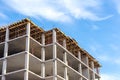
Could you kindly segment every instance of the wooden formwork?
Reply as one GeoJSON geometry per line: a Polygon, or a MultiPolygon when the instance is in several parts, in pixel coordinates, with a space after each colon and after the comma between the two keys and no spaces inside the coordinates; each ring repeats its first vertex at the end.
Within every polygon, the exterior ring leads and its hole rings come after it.
{"type": "Polygon", "coordinates": [[[52,43],[53,39],[52,38],[52,30],[47,31],[43,32],[45,33],[45,44],[49,44],[52,43]]]}
{"type": "Polygon", "coordinates": [[[6,29],[4,28],[0,28],[0,42],[4,42],[5,41],[5,37],[6,29]]]}
{"type": "Polygon", "coordinates": [[[36,40],[40,43],[42,42],[41,36],[44,31],[45,30],[43,30],[36,26],[32,24],[30,28],[30,36],[36,40]]]}

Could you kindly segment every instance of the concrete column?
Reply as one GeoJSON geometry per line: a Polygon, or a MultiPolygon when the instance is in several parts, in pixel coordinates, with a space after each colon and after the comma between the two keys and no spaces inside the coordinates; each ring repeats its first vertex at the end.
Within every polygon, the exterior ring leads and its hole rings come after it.
{"type": "Polygon", "coordinates": [[[30,23],[27,23],[26,30],[26,47],[25,52],[26,50],[25,59],[25,68],[26,70],[24,74],[24,80],[28,80],[28,76],[29,64],[29,54],[30,42],[30,23]]]}
{"type": "Polygon", "coordinates": [[[2,70],[2,76],[3,74],[2,79],[3,80],[5,80],[5,76],[7,68],[7,59],[6,58],[8,54],[8,46],[9,34],[9,28],[7,26],[6,28],[5,41],[4,53],[4,57],[2,70]]]}
{"type": "Polygon", "coordinates": [[[52,37],[53,41],[53,60],[54,58],[53,65],[53,76],[54,76],[53,80],[57,80],[57,62],[56,57],[57,59],[57,53],[56,48],[57,50],[56,43],[56,32],[57,31],[53,30],[53,37],[52,35],[53,39],[52,37]]]}
{"type": "MultiPolygon", "coordinates": [[[[64,76],[65,80],[68,80],[68,71],[66,65],[64,71],[64,76]]],[[[67,54],[68,53],[64,52],[63,57],[65,64],[68,64],[67,59],[67,54]]],[[[63,40],[63,47],[66,48],[66,40],[63,40]]]]}
{"type": "Polygon", "coordinates": [[[99,74],[99,67],[96,68],[96,73],[99,74]]]}
{"type": "MultiPolygon", "coordinates": [[[[89,69],[88,67],[87,69],[87,78],[90,80],[89,69]]],[[[89,61],[88,56],[86,56],[86,60],[87,66],[89,66],[89,61]]]]}
{"type": "Polygon", "coordinates": [[[92,71],[93,69],[92,78],[94,80],[95,80],[95,76],[94,69],[94,63],[95,62],[91,61],[92,71]]]}
{"type": "Polygon", "coordinates": [[[66,48],[66,40],[63,40],[63,47],[66,48]]]}
{"type": "Polygon", "coordinates": [[[41,37],[42,37],[42,45],[43,45],[41,49],[41,60],[43,61],[41,65],[41,75],[44,79],[45,77],[45,65],[44,60],[45,62],[45,50],[44,46],[45,44],[45,35],[43,33],[41,37]]]}
{"type": "Polygon", "coordinates": [[[86,55],[84,55],[84,61],[82,62],[86,63],[87,67],[86,67],[83,69],[82,70],[83,75],[89,80],[90,80],[89,71],[89,70],[88,66],[89,68],[88,64],[89,64],[88,60],[88,56],[86,55]]]}
{"type": "MultiPolygon", "coordinates": [[[[79,71],[82,75],[82,66],[80,62],[78,68],[79,66],[79,71]]],[[[78,58],[81,62],[81,54],[79,50],[78,54],[78,58]]],[[[82,80],[82,77],[80,77],[79,80],[82,80]]]]}
{"type": "Polygon", "coordinates": [[[6,30],[5,43],[4,53],[4,57],[7,57],[8,53],[8,46],[9,34],[9,28],[7,26],[6,30]]]}

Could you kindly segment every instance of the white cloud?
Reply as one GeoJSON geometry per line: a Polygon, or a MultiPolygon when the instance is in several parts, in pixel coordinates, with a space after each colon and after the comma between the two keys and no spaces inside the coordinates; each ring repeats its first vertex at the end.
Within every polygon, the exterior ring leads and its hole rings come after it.
{"type": "Polygon", "coordinates": [[[6,25],[6,23],[0,23],[0,27],[2,27],[6,25]]]}
{"type": "Polygon", "coordinates": [[[119,5],[120,1],[120,0],[113,0],[113,1],[115,4],[117,10],[120,15],[120,3],[119,5]]]}
{"type": "Polygon", "coordinates": [[[99,21],[104,20],[106,20],[114,16],[115,15],[108,15],[108,16],[100,18],[98,16],[97,20],[99,21]]]}
{"type": "Polygon", "coordinates": [[[99,26],[95,25],[94,24],[91,28],[93,29],[91,30],[98,30],[99,28],[99,26]]]}
{"type": "Polygon", "coordinates": [[[97,57],[99,58],[98,59],[102,60],[100,61],[110,62],[111,60],[111,58],[107,55],[101,55],[97,57]]]}
{"type": "Polygon", "coordinates": [[[89,47],[92,52],[96,52],[97,48],[95,46],[91,46],[89,47]]]}
{"type": "Polygon", "coordinates": [[[116,59],[115,58],[115,63],[119,65],[120,65],[120,58],[116,59]]]}
{"type": "Polygon", "coordinates": [[[90,0],[92,1],[88,0],[83,0],[85,1],[81,0],[74,0],[68,1],[70,0],[64,0],[64,3],[67,10],[69,10],[69,12],[71,15],[72,16],[78,19],[84,19],[97,20],[98,18],[99,17],[95,15],[97,14],[95,14],[91,11],[89,10],[90,8],[94,9],[98,7],[100,7],[99,2],[98,2],[95,0],[90,0]]]}
{"type": "MultiPolygon", "coordinates": [[[[103,48],[103,46],[95,41],[96,40],[92,40],[90,45],[89,46],[90,51],[93,53],[97,53],[98,54],[97,52],[103,48]]],[[[95,28],[91,27],[94,29],[100,28],[97,26],[93,27],[95,28]]]]}
{"type": "Polygon", "coordinates": [[[98,58],[101,62],[105,63],[109,64],[108,63],[111,64],[117,65],[120,66],[120,57],[115,57],[107,55],[99,55],[98,58]],[[109,63],[109,62],[110,62],[111,63],[109,63]]]}
{"type": "Polygon", "coordinates": [[[119,59],[114,62],[119,65],[120,65],[120,59],[119,59]]]}
{"type": "Polygon", "coordinates": [[[110,48],[116,52],[118,52],[119,54],[120,46],[115,44],[110,44],[110,48]]]}
{"type": "Polygon", "coordinates": [[[101,80],[119,80],[119,74],[101,74],[101,80]]]}
{"type": "Polygon", "coordinates": [[[23,0],[25,1],[17,0],[12,0],[6,1],[8,0],[3,0],[5,3],[18,12],[27,16],[37,17],[38,18],[42,17],[49,20],[56,21],[67,22],[68,20],[68,22],[72,20],[73,19],[86,19],[96,21],[104,20],[110,18],[110,16],[104,17],[102,18],[97,16],[97,12],[96,14],[95,12],[100,9],[101,5],[101,1],[99,0],[59,0],[61,1],[55,0],[23,0]]]}
{"type": "MultiPolygon", "coordinates": [[[[2,20],[0,21],[3,21],[3,19],[8,19],[8,17],[4,14],[1,12],[0,13],[0,17],[2,20]]],[[[2,22],[0,23],[0,27],[1,27],[6,24],[2,22]]]]}
{"type": "Polygon", "coordinates": [[[6,15],[0,12],[0,17],[4,19],[8,18],[7,17],[6,15]]]}
{"type": "Polygon", "coordinates": [[[15,10],[27,16],[39,17],[39,16],[50,20],[57,21],[58,21],[58,20],[62,22],[70,20],[69,16],[68,16],[64,13],[61,11],[57,10],[57,7],[50,5],[49,2],[52,4],[53,4],[51,0],[51,2],[48,0],[34,0],[36,1],[32,0],[26,0],[22,2],[20,1],[22,0],[10,0],[11,3],[10,3],[7,1],[5,1],[7,4],[15,10]]]}
{"type": "Polygon", "coordinates": [[[109,44],[109,47],[108,48],[110,49],[106,50],[104,45],[99,44],[93,40],[90,44],[89,47],[90,52],[95,55],[96,55],[96,57],[100,62],[114,65],[116,65],[120,66],[120,53],[119,55],[120,46],[115,44],[109,44]],[[109,50],[110,50],[110,51],[109,52],[109,50]],[[113,54],[114,54],[114,55],[113,56],[113,54]],[[109,62],[110,62],[111,63],[109,63],[109,62]]]}

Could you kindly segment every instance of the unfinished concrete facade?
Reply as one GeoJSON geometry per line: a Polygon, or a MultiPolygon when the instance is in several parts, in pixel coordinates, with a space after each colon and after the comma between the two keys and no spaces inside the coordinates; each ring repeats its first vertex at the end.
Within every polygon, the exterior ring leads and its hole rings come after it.
{"type": "Polygon", "coordinates": [[[51,30],[47,31],[45,31],[36,25],[28,19],[24,19],[20,21],[2,28],[0,28],[0,80],[100,80],[99,71],[100,64],[86,51],[79,47],[76,41],[67,36],[62,32],[59,29],[55,28],[51,30]]]}

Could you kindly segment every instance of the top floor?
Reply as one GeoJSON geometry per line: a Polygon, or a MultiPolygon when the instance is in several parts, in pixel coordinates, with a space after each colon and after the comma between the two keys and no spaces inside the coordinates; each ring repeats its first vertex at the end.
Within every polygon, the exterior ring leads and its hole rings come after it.
{"type": "Polygon", "coordinates": [[[45,43],[44,45],[47,45],[53,43],[53,30],[56,32],[56,42],[60,44],[62,46],[64,46],[63,43],[64,39],[66,42],[66,46],[65,46],[68,51],[70,51],[74,56],[78,57],[78,52],[81,52],[82,56],[88,56],[89,60],[93,61],[95,63],[95,67],[100,67],[100,65],[96,59],[91,56],[88,52],[81,48],[75,40],[70,38],[70,37],[65,35],[63,32],[56,28],[53,29],[51,30],[46,31],[34,24],[31,20],[27,19],[24,19],[20,21],[9,25],[5,27],[1,27],[0,30],[0,43],[4,43],[3,42],[11,40],[21,36],[27,35],[27,27],[26,27],[29,22],[30,24],[30,34],[29,36],[33,38],[37,41],[42,45],[43,45],[42,43],[42,37],[41,37],[43,33],[45,36],[45,43]],[[6,37],[7,36],[9,37],[6,37]]]}

